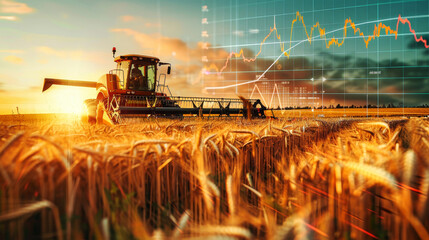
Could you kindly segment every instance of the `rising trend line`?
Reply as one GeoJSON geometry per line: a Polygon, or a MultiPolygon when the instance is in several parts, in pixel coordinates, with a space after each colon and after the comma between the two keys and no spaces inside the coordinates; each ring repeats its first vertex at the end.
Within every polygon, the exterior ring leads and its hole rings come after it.
{"type": "Polygon", "coordinates": [[[406,18],[402,18],[400,14],[398,18],[392,18],[356,24],[349,18],[345,20],[344,27],[327,33],[325,29],[321,27],[319,22],[312,26],[309,34],[302,15],[297,11],[296,18],[292,21],[291,30],[291,34],[289,43],[289,47],[286,51],[283,43],[281,41],[281,37],[277,30],[276,24],[274,18],[274,26],[270,28],[270,32],[268,33],[260,44],[259,51],[254,57],[248,58],[244,57],[244,51],[242,48],[238,53],[234,52],[230,53],[223,67],[219,70],[216,65],[212,64],[204,70],[207,74],[210,69],[214,70],[219,74],[223,72],[228,65],[230,59],[234,56],[237,58],[241,57],[244,62],[251,62],[255,61],[262,51],[262,47],[265,42],[271,35],[274,31],[279,42],[282,53],[258,79],[238,84],[236,84],[220,87],[207,87],[204,89],[223,89],[237,86],[247,84],[258,81],[283,55],[289,58],[291,50],[302,43],[307,41],[311,44],[312,40],[319,37],[325,41],[326,48],[330,48],[333,44],[339,47],[343,45],[347,36],[347,28],[352,27],[355,36],[357,32],[364,39],[366,49],[372,40],[381,35],[381,31],[384,29],[386,35],[394,34],[396,40],[398,35],[399,23],[405,24],[409,24],[409,31],[414,34],[415,41],[424,43],[425,48],[429,48],[427,41],[421,35],[418,39],[414,29],[412,29],[410,21],[406,18]],[[292,38],[294,25],[297,21],[301,22],[304,28],[307,38],[292,46],[292,38]],[[374,26],[373,35],[366,37],[362,31],[355,26],[371,23],[380,22],[374,26]],[[337,38],[333,37],[328,41],[327,34],[342,30],[343,28],[343,38],[341,42],[337,38]],[[379,21],[395,20],[397,19],[396,30],[393,30],[388,26],[379,21]],[[319,35],[313,37],[313,33],[316,28],[319,30],[319,35]]]}

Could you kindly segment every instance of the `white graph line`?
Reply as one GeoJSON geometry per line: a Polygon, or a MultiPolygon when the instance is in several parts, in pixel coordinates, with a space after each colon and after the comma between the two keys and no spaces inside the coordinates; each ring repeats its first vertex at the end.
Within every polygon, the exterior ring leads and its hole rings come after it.
{"type": "MultiPolygon", "coordinates": [[[[234,84],[230,85],[213,87],[205,87],[205,91],[206,90],[225,89],[235,87],[252,83],[260,81],[261,78],[265,76],[265,73],[269,71],[280,58],[287,52],[299,45],[310,40],[310,39],[306,38],[308,39],[302,40],[288,49],[282,52],[264,72],[257,79],[241,83],[234,84]]],[[[357,26],[385,21],[397,20],[399,18],[397,17],[393,18],[389,18],[378,20],[369,21],[357,24],[354,25],[357,26]]],[[[429,15],[418,15],[420,16],[405,17],[408,19],[427,17],[429,16],[429,15]]],[[[339,31],[344,30],[344,27],[338,29],[330,31],[325,33],[325,35],[339,31]]],[[[311,40],[321,36],[320,33],[319,35],[312,37],[311,40]]],[[[351,26],[346,27],[350,29],[351,26]]],[[[348,38],[347,36],[346,39],[348,38]]]]}

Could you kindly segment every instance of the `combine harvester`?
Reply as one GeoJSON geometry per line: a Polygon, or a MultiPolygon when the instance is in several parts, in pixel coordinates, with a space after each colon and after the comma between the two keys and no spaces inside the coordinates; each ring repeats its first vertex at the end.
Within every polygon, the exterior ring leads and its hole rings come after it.
{"type": "Polygon", "coordinates": [[[196,116],[200,117],[207,116],[240,116],[250,118],[265,118],[265,112],[266,108],[259,99],[217,98],[191,97],[171,96],[170,90],[166,84],[166,77],[171,71],[171,64],[162,62],[158,58],[149,56],[133,54],[120,56],[115,58],[116,48],[112,49],[114,60],[117,64],[117,68],[109,71],[109,73],[102,76],[98,82],[45,78],[42,93],[54,85],[62,85],[95,88],[97,92],[96,99],[88,99],[84,101],[87,107],[88,123],[101,123],[106,120],[112,124],[121,123],[124,118],[145,117],[152,116],[159,117],[182,118],[185,116],[196,116]],[[166,74],[159,71],[166,67],[166,74]]]}

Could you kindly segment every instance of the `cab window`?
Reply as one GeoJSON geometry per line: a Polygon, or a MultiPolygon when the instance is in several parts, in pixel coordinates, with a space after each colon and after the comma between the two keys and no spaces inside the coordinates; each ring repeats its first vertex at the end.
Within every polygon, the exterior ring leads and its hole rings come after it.
{"type": "Polygon", "coordinates": [[[129,80],[129,89],[140,91],[153,91],[155,87],[155,76],[156,66],[137,62],[135,62],[131,64],[131,68],[129,80]]]}
{"type": "Polygon", "coordinates": [[[117,88],[120,89],[126,89],[126,79],[129,73],[130,61],[120,61],[122,62],[118,62],[117,67],[118,70],[114,73],[118,76],[119,79],[119,81],[117,84],[117,88]]]}
{"type": "Polygon", "coordinates": [[[148,65],[147,68],[148,84],[149,91],[150,90],[154,90],[155,86],[155,73],[156,75],[155,70],[155,65],[148,65]]]}

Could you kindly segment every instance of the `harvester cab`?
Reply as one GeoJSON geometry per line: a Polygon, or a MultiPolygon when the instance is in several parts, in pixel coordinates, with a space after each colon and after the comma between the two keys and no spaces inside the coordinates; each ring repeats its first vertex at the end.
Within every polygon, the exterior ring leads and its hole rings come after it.
{"type": "Polygon", "coordinates": [[[131,91],[132,94],[141,95],[156,95],[156,91],[162,91],[158,93],[164,93],[165,88],[169,88],[165,84],[166,74],[170,74],[171,70],[171,64],[160,62],[159,58],[142,55],[131,54],[129,55],[123,55],[115,58],[114,60],[117,64],[117,68],[110,71],[108,75],[114,76],[111,80],[113,84],[111,86],[115,88],[115,89],[131,91]],[[168,65],[167,70],[163,72],[161,72],[163,65],[168,65]],[[161,77],[163,81],[162,84],[160,81],[161,77]]]}
{"type": "Polygon", "coordinates": [[[117,66],[116,68],[103,75],[97,82],[74,80],[69,80],[49,78],[45,78],[42,93],[54,85],[63,85],[95,88],[97,92],[95,99],[89,99],[85,100],[87,112],[88,122],[92,123],[99,122],[120,123],[125,117],[146,117],[150,116],[183,118],[184,116],[213,117],[217,116],[224,117],[242,116],[249,118],[265,118],[265,113],[266,108],[259,99],[216,98],[172,96],[171,92],[165,82],[167,76],[171,71],[171,64],[162,62],[156,57],[135,54],[123,55],[115,57],[116,49],[113,47],[113,56],[117,66]]]}

